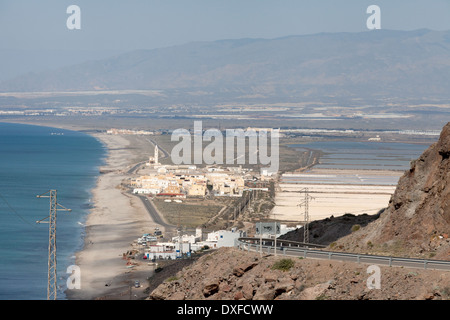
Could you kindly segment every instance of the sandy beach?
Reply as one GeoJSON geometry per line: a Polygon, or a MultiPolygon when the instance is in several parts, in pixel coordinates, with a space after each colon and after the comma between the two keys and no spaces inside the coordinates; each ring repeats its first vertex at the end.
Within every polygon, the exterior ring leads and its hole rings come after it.
{"type": "Polygon", "coordinates": [[[101,168],[105,173],[99,176],[96,187],[92,191],[94,206],[86,220],[86,231],[84,249],[76,254],[76,265],[80,267],[81,273],[81,288],[66,290],[67,299],[89,300],[102,298],[103,299],[136,299],[144,296],[143,288],[135,289],[132,285],[136,279],[144,284],[147,277],[151,275],[154,267],[141,260],[135,268],[127,268],[127,261],[123,259],[123,254],[132,249],[132,242],[145,233],[153,232],[156,225],[151,219],[140,199],[118,188],[122,180],[128,176],[126,172],[134,163],[136,151],[128,139],[122,136],[99,133],[93,135],[105,144],[108,149],[107,163],[101,168]]]}

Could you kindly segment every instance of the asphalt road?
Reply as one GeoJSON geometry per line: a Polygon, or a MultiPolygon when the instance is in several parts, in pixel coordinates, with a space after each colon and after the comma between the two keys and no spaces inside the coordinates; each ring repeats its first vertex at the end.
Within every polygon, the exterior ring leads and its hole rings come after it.
{"type": "MultiPolygon", "coordinates": [[[[152,219],[155,223],[165,228],[166,233],[171,233],[175,231],[176,227],[172,225],[168,224],[163,220],[154,206],[154,204],[149,200],[147,196],[143,195],[135,195],[140,198],[144,205],[144,206],[152,219]]],[[[130,168],[127,172],[127,174],[134,174],[140,167],[146,163],[146,161],[143,161],[136,164],[130,168]]],[[[163,158],[170,156],[164,149],[158,148],[163,154],[163,158]]],[[[146,139],[154,145],[157,145],[152,139],[146,139]]]]}
{"type": "MultiPolygon", "coordinates": [[[[133,174],[138,170],[140,166],[144,165],[146,162],[147,161],[143,161],[136,164],[127,171],[127,174],[133,174]]],[[[165,150],[159,147],[158,148],[161,153],[162,151],[163,156],[159,158],[162,159],[169,157],[169,153],[165,150]]],[[[156,142],[151,139],[146,139],[147,141],[151,143],[155,146],[156,144],[156,142]]]]}
{"type": "Polygon", "coordinates": [[[140,162],[136,164],[127,171],[127,174],[134,174],[135,172],[138,168],[146,163],[146,161],[142,161],[144,162],[140,162]]]}
{"type": "MultiPolygon", "coordinates": [[[[158,150],[163,153],[163,156],[159,158],[162,159],[169,157],[169,153],[165,150],[159,146],[158,145],[158,150]]],[[[154,145],[155,147],[157,144],[157,143],[151,139],[147,139],[147,141],[148,141],[154,145]]]]}
{"type": "MultiPolygon", "coordinates": [[[[319,250],[303,247],[277,247],[276,254],[290,256],[326,260],[331,260],[353,262],[368,264],[392,266],[421,269],[430,269],[446,271],[450,271],[450,261],[407,258],[382,256],[362,254],[356,254],[319,250]]],[[[261,252],[274,254],[274,247],[272,246],[263,245],[261,252]]],[[[259,252],[260,248],[259,244],[253,244],[250,248],[251,251],[259,252]]],[[[244,246],[248,246],[246,242],[241,242],[244,246]]],[[[256,237],[254,241],[258,240],[256,237]]],[[[247,247],[243,249],[247,250],[247,247]]]]}
{"type": "Polygon", "coordinates": [[[141,195],[137,195],[141,200],[143,202],[144,206],[154,222],[159,225],[164,226],[162,227],[166,228],[166,233],[169,228],[169,231],[176,228],[175,226],[168,224],[165,222],[163,220],[160,216],[153,204],[146,196],[141,195]]]}

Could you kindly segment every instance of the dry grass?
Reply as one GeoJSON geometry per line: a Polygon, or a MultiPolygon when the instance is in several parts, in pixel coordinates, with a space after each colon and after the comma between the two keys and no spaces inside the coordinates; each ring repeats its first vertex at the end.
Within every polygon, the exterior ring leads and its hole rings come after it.
{"type": "Polygon", "coordinates": [[[180,225],[186,228],[195,228],[204,224],[221,210],[223,206],[218,203],[210,201],[183,201],[182,203],[170,202],[165,202],[162,198],[154,201],[155,205],[168,221],[171,224],[176,225],[180,225]]]}

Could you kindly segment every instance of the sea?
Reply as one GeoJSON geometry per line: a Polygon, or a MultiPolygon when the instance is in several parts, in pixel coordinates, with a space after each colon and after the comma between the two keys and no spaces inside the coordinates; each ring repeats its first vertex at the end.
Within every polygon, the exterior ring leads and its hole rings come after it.
{"type": "Polygon", "coordinates": [[[50,190],[56,190],[58,204],[72,211],[57,211],[56,228],[57,268],[58,288],[57,299],[65,299],[66,282],[69,276],[68,267],[75,264],[75,253],[82,249],[84,243],[85,221],[92,205],[91,193],[96,184],[99,173],[99,167],[104,164],[107,151],[105,146],[95,138],[82,132],[32,125],[5,123],[0,123],[0,300],[47,300],[48,258],[49,224],[35,222],[49,216],[49,198],[36,198],[50,190]]]}

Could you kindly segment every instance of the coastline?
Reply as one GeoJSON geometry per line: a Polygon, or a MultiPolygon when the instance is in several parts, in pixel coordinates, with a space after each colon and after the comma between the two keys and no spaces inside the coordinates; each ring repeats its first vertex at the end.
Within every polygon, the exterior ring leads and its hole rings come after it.
{"type": "Polygon", "coordinates": [[[98,140],[106,150],[103,164],[99,167],[104,173],[99,173],[94,186],[90,191],[92,207],[85,218],[84,235],[81,235],[83,243],[79,249],[73,253],[75,263],[80,269],[81,289],[65,289],[64,293],[67,300],[88,300],[107,299],[122,300],[146,298],[145,287],[137,288],[131,288],[135,280],[139,280],[142,285],[146,285],[148,277],[153,275],[154,266],[150,266],[144,260],[131,269],[127,268],[127,261],[123,259],[123,254],[132,249],[132,242],[145,233],[151,233],[156,226],[165,232],[164,227],[156,224],[148,213],[140,199],[117,188],[123,179],[129,176],[127,170],[137,163],[136,158],[154,151],[151,145],[147,151],[145,146],[123,136],[108,135],[93,128],[71,123],[59,123],[35,121],[2,121],[2,122],[49,127],[82,132],[98,140]]]}
{"type": "Polygon", "coordinates": [[[131,150],[129,140],[121,136],[107,135],[103,133],[92,133],[91,135],[102,143],[107,149],[105,163],[102,167],[105,173],[99,174],[96,185],[91,192],[94,205],[86,219],[84,245],[82,249],[75,254],[75,264],[80,267],[81,289],[66,289],[67,300],[119,299],[142,298],[146,296],[143,292],[143,288],[131,288],[134,281],[139,280],[142,284],[152,273],[154,269],[143,262],[132,269],[127,268],[127,261],[123,259],[123,254],[130,251],[132,242],[145,233],[149,233],[157,226],[150,217],[139,198],[133,196],[118,188],[121,182],[127,175],[126,170],[134,156],[131,150]]]}

